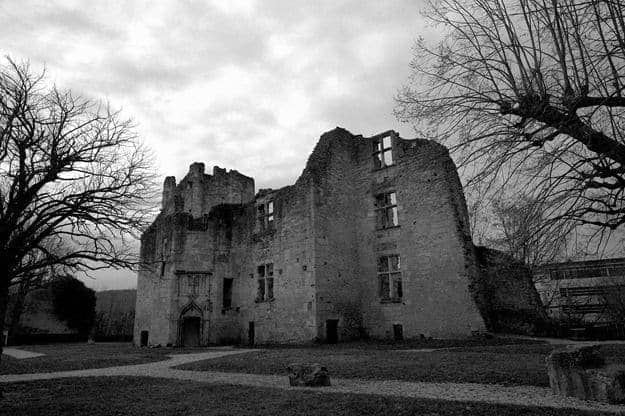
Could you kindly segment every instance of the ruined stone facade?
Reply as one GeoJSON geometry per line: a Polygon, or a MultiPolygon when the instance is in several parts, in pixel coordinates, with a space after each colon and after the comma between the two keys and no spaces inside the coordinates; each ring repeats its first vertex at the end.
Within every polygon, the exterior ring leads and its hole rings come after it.
{"type": "Polygon", "coordinates": [[[367,336],[378,338],[450,337],[467,335],[485,326],[471,295],[470,286],[478,274],[464,197],[456,169],[445,146],[426,140],[403,140],[392,130],[367,139],[339,128],[323,134],[296,184],[276,190],[254,190],[254,180],[238,172],[214,167],[212,175],[205,173],[203,163],[193,163],[189,172],[178,184],[173,176],[165,179],[161,213],[141,238],[141,256],[145,267],[139,272],[134,339],[138,345],[190,345],[233,342],[258,343],[296,343],[316,340],[333,342],[367,336]]]}

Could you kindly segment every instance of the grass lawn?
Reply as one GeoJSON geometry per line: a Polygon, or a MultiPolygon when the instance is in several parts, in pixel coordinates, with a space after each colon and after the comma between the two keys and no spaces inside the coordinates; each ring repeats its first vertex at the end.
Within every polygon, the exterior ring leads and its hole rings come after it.
{"type": "MultiPolygon", "coordinates": [[[[545,358],[554,347],[546,344],[528,344],[522,345],[468,347],[432,352],[416,352],[389,350],[380,350],[312,348],[278,348],[249,353],[229,356],[182,365],[176,368],[188,370],[238,372],[262,374],[286,374],[286,367],[292,362],[317,362],[327,367],[331,376],[344,378],[391,379],[410,381],[494,383],[508,385],[524,385],[549,386],[545,362],[545,358]]],[[[625,345],[612,345],[601,348],[609,362],[625,362],[625,345]]]]}
{"type": "MultiPolygon", "coordinates": [[[[31,345],[20,347],[26,350],[46,354],[45,356],[20,360],[4,355],[0,362],[0,374],[17,374],[74,370],[146,363],[167,359],[166,355],[193,352],[202,352],[203,348],[158,348],[148,349],[135,347],[130,343],[99,343],[93,344],[77,343],[75,344],[61,344],[31,345]]],[[[468,346],[491,345],[514,342],[526,342],[502,338],[485,339],[481,338],[459,340],[421,340],[393,343],[378,341],[343,343],[334,345],[321,344],[309,347],[324,350],[374,350],[418,348],[434,348],[449,347],[461,345],[468,346]]],[[[260,348],[281,349],[285,346],[263,346],[260,348]]]]}
{"type": "Polygon", "coordinates": [[[68,415],[235,415],[239,416],[254,415],[340,415],[344,416],[381,415],[405,416],[409,415],[448,416],[464,415],[505,416],[554,415],[597,415],[602,413],[527,407],[401,398],[366,395],[292,391],[234,386],[212,385],[186,381],[131,377],[62,379],[1,385],[5,396],[0,405],[4,414],[17,416],[40,414],[49,416],[68,415]]]}
{"type": "Polygon", "coordinates": [[[130,343],[97,343],[93,344],[80,343],[76,344],[58,344],[23,346],[24,350],[46,354],[45,356],[19,360],[2,354],[0,365],[0,374],[16,374],[73,370],[92,368],[99,368],[152,362],[167,359],[166,355],[189,352],[200,352],[204,349],[160,348],[148,349],[135,347],[130,343]]]}
{"type": "MultiPolygon", "coordinates": [[[[392,349],[422,349],[445,348],[468,347],[496,346],[507,345],[522,345],[543,344],[543,342],[529,339],[513,338],[502,336],[496,336],[491,338],[479,337],[471,337],[456,339],[413,339],[400,341],[390,340],[362,340],[342,342],[335,344],[318,343],[302,345],[301,347],[320,349],[328,349],[332,350],[343,349],[385,350],[392,349]]],[[[288,344],[263,344],[258,347],[266,349],[285,348],[292,348],[295,346],[288,344]]]]}

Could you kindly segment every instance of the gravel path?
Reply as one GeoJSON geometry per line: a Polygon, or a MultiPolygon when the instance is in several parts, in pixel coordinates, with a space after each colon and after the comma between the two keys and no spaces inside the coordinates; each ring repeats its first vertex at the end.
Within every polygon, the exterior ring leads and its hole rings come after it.
{"type": "Polygon", "coordinates": [[[194,371],[180,370],[171,367],[196,361],[255,351],[250,349],[238,350],[216,350],[202,353],[169,355],[170,359],[161,362],[106,368],[32,374],[0,375],[0,383],[5,383],[60,378],[83,377],[130,376],[151,377],[184,380],[216,384],[223,384],[294,390],[302,390],[335,393],[350,393],[459,401],[488,402],[486,403],[557,408],[571,408],[595,411],[605,411],[625,415],[625,406],[610,405],[554,396],[548,388],[529,386],[505,386],[493,384],[463,383],[440,383],[410,382],[391,380],[373,380],[332,378],[332,386],[316,388],[290,387],[287,377],[279,375],[262,375],[256,374],[194,371]]]}
{"type": "Polygon", "coordinates": [[[603,340],[605,341],[597,340],[577,340],[561,338],[536,337],[517,335],[506,335],[507,338],[536,341],[540,342],[544,342],[553,345],[575,345],[579,346],[594,345],[623,344],[625,344],[625,340],[603,340]]]}

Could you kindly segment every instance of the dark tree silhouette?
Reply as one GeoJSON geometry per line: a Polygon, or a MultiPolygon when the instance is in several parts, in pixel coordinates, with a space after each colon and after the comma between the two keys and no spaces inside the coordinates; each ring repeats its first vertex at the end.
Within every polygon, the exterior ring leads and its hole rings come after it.
{"type": "Polygon", "coordinates": [[[430,3],[425,16],[432,23],[439,25],[446,35],[434,46],[421,39],[416,43],[409,84],[398,93],[396,115],[400,120],[412,123],[419,134],[445,142],[451,148],[469,180],[467,186],[478,184],[496,194],[503,187],[513,187],[537,200],[550,201],[545,217],[551,220],[569,219],[611,230],[625,222],[625,3],[618,0],[440,0],[430,3]]]}
{"type": "Polygon", "coordinates": [[[0,334],[4,328],[9,287],[51,275],[93,270],[110,267],[132,267],[137,260],[130,245],[152,213],[144,207],[153,205],[154,191],[151,157],[135,136],[133,125],[104,104],[76,96],[67,91],[61,91],[47,82],[43,73],[34,73],[27,65],[8,60],[0,68],[0,334]]]}
{"type": "Polygon", "coordinates": [[[67,323],[68,328],[76,330],[80,335],[84,336],[88,335],[94,323],[95,317],[96,298],[95,291],[85,286],[83,282],[70,276],[65,276],[51,282],[50,287],[53,297],[53,306],[55,315],[61,320],[67,323]]]}

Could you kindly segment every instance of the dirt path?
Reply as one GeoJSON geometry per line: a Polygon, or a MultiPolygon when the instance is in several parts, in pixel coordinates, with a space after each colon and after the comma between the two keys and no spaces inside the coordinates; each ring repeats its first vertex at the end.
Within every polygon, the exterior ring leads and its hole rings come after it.
{"type": "Polygon", "coordinates": [[[238,373],[212,372],[179,370],[172,367],[191,362],[256,351],[257,350],[217,350],[200,353],[171,355],[169,359],[161,362],[105,368],[45,373],[10,375],[0,375],[0,383],[18,382],[59,378],[129,376],[152,377],[185,380],[216,384],[224,384],[293,390],[303,390],[333,393],[351,393],[455,401],[487,402],[487,403],[555,408],[571,408],[595,411],[604,411],[625,414],[625,406],[617,406],[554,396],[548,388],[529,386],[505,386],[493,384],[463,383],[441,383],[409,382],[393,380],[332,379],[332,386],[312,389],[306,388],[290,387],[287,376],[238,373]]]}

